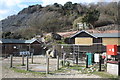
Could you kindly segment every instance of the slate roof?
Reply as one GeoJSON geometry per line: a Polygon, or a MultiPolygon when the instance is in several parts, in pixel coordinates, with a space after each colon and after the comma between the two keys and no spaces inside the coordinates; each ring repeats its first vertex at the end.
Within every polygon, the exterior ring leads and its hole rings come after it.
{"type": "Polygon", "coordinates": [[[24,43],[28,44],[26,43],[30,44],[36,41],[40,42],[36,39],[27,40],[23,40],[13,39],[0,39],[0,43],[24,43]]]}
{"type": "Polygon", "coordinates": [[[120,39],[120,33],[90,33],[84,30],[78,32],[77,33],[70,37],[71,38],[72,38],[80,34],[80,33],[84,32],[96,38],[99,37],[103,37],[106,38],[104,37],[109,38],[107,37],[111,38],[113,38],[117,37],[115,38],[119,37],[120,39]]]}

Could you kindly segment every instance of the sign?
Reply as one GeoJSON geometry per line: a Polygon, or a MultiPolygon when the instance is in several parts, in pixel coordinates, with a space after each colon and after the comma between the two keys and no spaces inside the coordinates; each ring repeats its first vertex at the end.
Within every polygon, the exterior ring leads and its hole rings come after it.
{"type": "Polygon", "coordinates": [[[117,55],[117,45],[107,45],[107,55],[117,55]]]}
{"type": "Polygon", "coordinates": [[[24,51],[20,52],[20,55],[30,55],[30,52],[28,51],[24,51]]]}
{"type": "Polygon", "coordinates": [[[99,62],[99,54],[94,54],[94,62],[99,62]]]}

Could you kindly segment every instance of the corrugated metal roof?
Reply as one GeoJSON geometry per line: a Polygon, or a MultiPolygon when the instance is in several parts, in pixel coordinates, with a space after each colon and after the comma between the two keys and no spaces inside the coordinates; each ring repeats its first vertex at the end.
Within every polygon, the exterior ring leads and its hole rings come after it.
{"type": "MultiPolygon", "coordinates": [[[[32,42],[37,41],[37,39],[32,39],[30,40],[25,40],[25,43],[34,43],[32,42]]],[[[38,42],[39,42],[39,41],[38,40],[38,42]]]]}
{"type": "MultiPolygon", "coordinates": [[[[12,39],[0,39],[0,43],[26,43],[30,44],[34,42],[35,41],[37,41],[37,39],[25,40],[12,39]]],[[[38,40],[38,42],[39,42],[39,41],[38,40]]]]}
{"type": "Polygon", "coordinates": [[[93,35],[97,37],[120,37],[120,33],[94,33],[93,35]]]}
{"type": "Polygon", "coordinates": [[[112,37],[110,38],[114,37],[112,38],[116,37],[120,37],[120,33],[90,33],[86,31],[83,30],[78,32],[77,33],[70,37],[71,38],[72,38],[83,32],[84,32],[96,38],[99,37],[112,37]]]}

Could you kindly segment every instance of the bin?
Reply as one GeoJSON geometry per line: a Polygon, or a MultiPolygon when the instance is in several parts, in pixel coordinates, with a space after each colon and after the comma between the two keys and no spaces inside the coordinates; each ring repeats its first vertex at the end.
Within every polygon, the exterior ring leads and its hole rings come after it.
{"type": "Polygon", "coordinates": [[[88,54],[88,65],[92,65],[93,59],[93,54],[91,53],[86,53],[87,56],[88,54]]]}

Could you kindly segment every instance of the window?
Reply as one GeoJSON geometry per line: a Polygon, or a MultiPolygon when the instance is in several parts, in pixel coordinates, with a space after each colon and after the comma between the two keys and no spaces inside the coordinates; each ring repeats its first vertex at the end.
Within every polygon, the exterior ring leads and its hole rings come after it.
{"type": "Polygon", "coordinates": [[[93,43],[102,43],[102,38],[94,38],[93,41],[93,43]]]}

